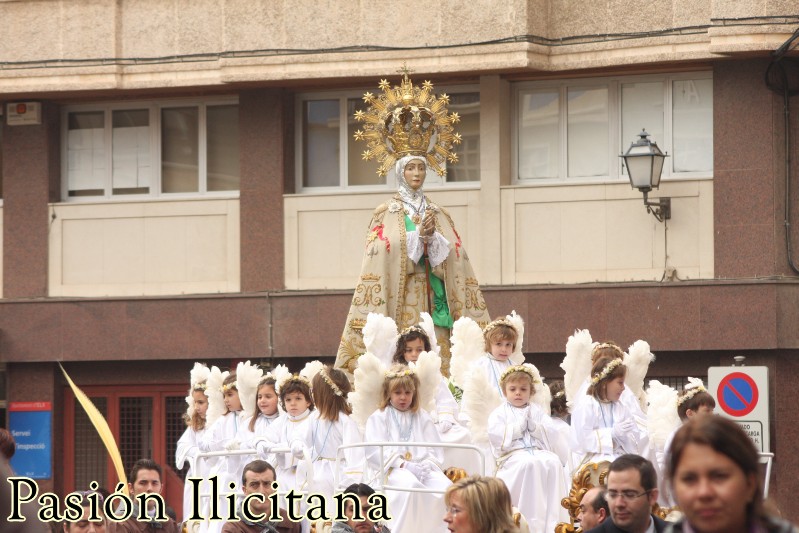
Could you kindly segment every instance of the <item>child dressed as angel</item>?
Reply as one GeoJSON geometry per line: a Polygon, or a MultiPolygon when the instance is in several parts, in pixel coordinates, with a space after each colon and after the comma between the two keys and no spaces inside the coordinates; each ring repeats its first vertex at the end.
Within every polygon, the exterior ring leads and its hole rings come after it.
{"type": "MultiPolygon", "coordinates": [[[[367,458],[370,468],[379,472],[382,466],[385,474],[381,484],[404,488],[424,488],[444,491],[451,483],[441,470],[442,450],[434,447],[408,445],[403,443],[412,442],[439,443],[440,439],[431,416],[420,405],[420,381],[415,369],[402,365],[394,365],[384,376],[378,409],[367,418],[364,440],[368,442],[396,442],[395,446],[383,447],[383,464],[379,447],[367,448],[367,458]]],[[[388,525],[392,531],[433,531],[430,525],[437,522],[433,519],[444,515],[443,494],[417,493],[393,490],[386,490],[391,521],[388,525]]],[[[358,375],[356,371],[356,390],[358,386],[358,375]]]]}
{"type": "Polygon", "coordinates": [[[560,504],[561,497],[568,493],[566,476],[563,467],[569,456],[568,441],[563,439],[554,422],[539,406],[530,401],[539,387],[543,387],[538,370],[532,365],[527,364],[509,367],[499,378],[505,401],[490,414],[488,422],[488,436],[497,467],[496,476],[504,481],[510,491],[513,503],[527,519],[532,531],[553,531],[557,523],[566,520],[565,510],[560,504]]]}

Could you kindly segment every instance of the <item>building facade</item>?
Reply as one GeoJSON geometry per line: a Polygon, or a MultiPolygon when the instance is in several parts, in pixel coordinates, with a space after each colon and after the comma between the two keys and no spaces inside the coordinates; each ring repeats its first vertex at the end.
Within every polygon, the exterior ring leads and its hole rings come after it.
{"type": "MultiPolygon", "coordinates": [[[[0,40],[2,231],[0,358],[5,368],[5,402],[52,402],[54,475],[40,484],[59,493],[115,478],[97,439],[65,383],[58,362],[106,414],[128,464],[143,455],[171,464],[191,362],[198,360],[229,367],[245,359],[297,368],[309,358],[333,361],[362,258],[362,244],[371,211],[395,189],[361,158],[353,113],[382,78],[397,84],[404,64],[417,84],[430,79],[461,117],[460,161],[443,176],[429,175],[424,190],[453,214],[493,317],[517,310],[526,320],[524,351],[545,377],[559,377],[565,341],[576,327],[626,346],[643,337],[658,356],[649,376],[678,382],[741,356],[770,368],[772,444],[777,459],[771,494],[788,518],[799,519],[794,498],[799,463],[790,447],[799,418],[791,400],[799,365],[799,289],[796,222],[798,118],[785,109],[797,101],[780,88],[799,90],[794,34],[799,14],[789,0],[664,0],[643,6],[615,1],[527,0],[386,4],[350,2],[38,0],[0,2],[1,19],[13,21],[0,40]],[[640,193],[631,189],[618,157],[644,127],[669,156],[657,196],[672,198],[672,218],[662,224],[645,212],[640,193]],[[778,65],[772,53],[786,43],[778,65]]],[[[166,488],[181,494],[180,473],[169,470],[166,488]]]]}

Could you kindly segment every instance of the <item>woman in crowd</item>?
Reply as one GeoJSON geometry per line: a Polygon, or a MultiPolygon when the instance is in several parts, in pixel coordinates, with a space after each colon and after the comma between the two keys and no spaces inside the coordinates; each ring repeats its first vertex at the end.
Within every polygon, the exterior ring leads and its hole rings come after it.
{"type": "Polygon", "coordinates": [[[516,533],[520,531],[514,521],[510,493],[502,480],[493,477],[473,476],[461,480],[449,487],[445,494],[446,513],[443,520],[452,533],[516,533]]]}

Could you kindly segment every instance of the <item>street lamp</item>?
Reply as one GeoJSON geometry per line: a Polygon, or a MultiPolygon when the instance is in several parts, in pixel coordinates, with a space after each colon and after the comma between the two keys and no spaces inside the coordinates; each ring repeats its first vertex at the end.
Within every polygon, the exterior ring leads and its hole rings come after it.
{"type": "Polygon", "coordinates": [[[649,202],[648,193],[653,189],[658,189],[664,162],[668,154],[663,154],[655,142],[648,139],[649,135],[644,129],[639,135],[640,139],[632,143],[630,147],[625,154],[621,155],[627,168],[628,177],[633,188],[637,188],[644,195],[644,203],[648,211],[660,222],[671,218],[670,197],[661,198],[658,202],[649,202]]]}

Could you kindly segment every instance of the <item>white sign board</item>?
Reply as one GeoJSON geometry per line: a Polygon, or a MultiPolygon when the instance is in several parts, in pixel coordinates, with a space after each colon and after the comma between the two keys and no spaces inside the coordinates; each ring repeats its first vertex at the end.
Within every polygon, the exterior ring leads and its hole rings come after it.
{"type": "Polygon", "coordinates": [[[714,398],[716,402],[715,413],[732,419],[737,422],[751,438],[759,452],[764,453],[770,452],[769,401],[768,368],[763,366],[735,366],[731,367],[709,367],[708,372],[708,391],[714,398]]]}

